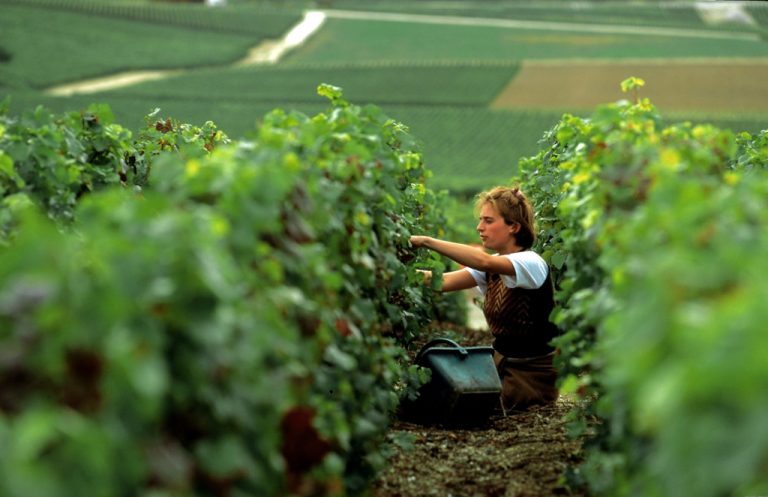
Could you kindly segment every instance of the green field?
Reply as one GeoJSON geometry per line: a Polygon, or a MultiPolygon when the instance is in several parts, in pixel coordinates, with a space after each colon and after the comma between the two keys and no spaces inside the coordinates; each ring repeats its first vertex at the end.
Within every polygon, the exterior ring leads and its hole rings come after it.
{"type": "Polygon", "coordinates": [[[325,28],[308,42],[305,47],[286,58],[291,62],[350,62],[380,60],[390,61],[459,60],[511,60],[534,59],[601,58],[714,57],[722,56],[761,57],[768,56],[768,45],[758,38],[746,39],[714,38],[686,36],[674,36],[665,31],[663,35],[624,33],[619,29],[610,33],[570,30],[536,29],[495,26],[476,26],[390,21],[329,19],[325,28]]]}
{"type": "Polygon", "coordinates": [[[485,107],[517,72],[518,66],[513,62],[478,64],[444,64],[427,62],[419,64],[366,64],[299,66],[284,65],[273,67],[255,67],[198,71],[193,74],[145,83],[121,90],[116,90],[110,94],[140,97],[204,99],[225,101],[254,102],[272,101],[323,102],[315,94],[317,82],[325,82],[346,89],[345,96],[358,103],[397,104],[485,107]]]}
{"type": "Polygon", "coordinates": [[[451,2],[429,1],[410,2],[385,0],[367,0],[364,5],[355,0],[336,0],[333,4],[335,8],[344,9],[390,12],[403,12],[434,15],[486,17],[496,19],[521,19],[535,21],[562,22],[640,26],[675,27],[690,29],[738,29],[742,27],[729,23],[723,26],[713,27],[705,23],[696,12],[693,3],[667,3],[611,1],[591,2],[555,2],[539,1],[535,2],[500,0],[488,0],[480,2],[451,2]]]}
{"type": "MultiPolygon", "coordinates": [[[[705,23],[690,4],[599,2],[558,3],[493,0],[466,2],[338,1],[315,5],[311,2],[231,1],[226,7],[210,8],[200,5],[141,1],[47,0],[0,0],[0,96],[10,96],[10,112],[21,112],[41,104],[57,111],[78,110],[93,102],[110,104],[118,120],[134,130],[144,125],[144,116],[159,107],[161,115],[197,124],[212,120],[233,138],[249,134],[265,113],[277,107],[311,114],[323,111],[327,105],[315,92],[320,82],[340,86],[350,102],[380,105],[387,114],[409,126],[422,145],[425,161],[433,172],[432,185],[465,194],[508,179],[516,170],[518,159],[536,153],[540,137],[566,112],[585,114],[584,109],[490,109],[490,104],[502,89],[519,74],[522,61],[548,60],[556,64],[578,59],[687,59],[768,58],[768,44],[758,36],[764,32],[768,9],[759,4],[747,6],[757,23],[753,25],[729,23],[714,25],[705,23]],[[304,8],[312,7],[452,17],[445,19],[415,17],[392,20],[354,19],[361,14],[331,10],[319,31],[273,66],[232,67],[233,63],[265,39],[277,39],[302,18],[304,8]],[[178,76],[95,93],[56,98],[42,91],[54,85],[128,71],[184,68],[178,76]]],[[[755,132],[766,127],[768,117],[761,113],[711,112],[704,104],[698,113],[664,115],[668,121],[706,121],[741,131],[755,132]]]]}
{"type": "Polygon", "coordinates": [[[11,58],[0,66],[0,87],[41,89],[58,84],[107,75],[122,71],[145,69],[187,68],[228,64],[244,56],[250,48],[263,39],[279,36],[301,17],[298,13],[288,14],[256,10],[249,16],[226,16],[240,23],[245,19],[251,25],[248,31],[242,27],[229,30],[222,29],[223,17],[206,20],[198,8],[188,13],[175,9],[147,7],[130,9],[125,8],[109,10],[109,5],[87,10],[79,2],[68,9],[11,3],[2,1],[0,21],[0,46],[11,58]]]}

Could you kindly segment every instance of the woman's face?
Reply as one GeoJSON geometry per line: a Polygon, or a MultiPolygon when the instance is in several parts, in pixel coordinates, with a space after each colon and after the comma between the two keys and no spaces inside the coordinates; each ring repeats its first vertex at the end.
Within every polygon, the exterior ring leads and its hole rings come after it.
{"type": "Polygon", "coordinates": [[[480,236],[483,246],[487,249],[496,251],[500,253],[506,253],[510,248],[515,246],[515,237],[514,239],[515,226],[508,225],[496,209],[491,203],[484,203],[480,211],[479,222],[476,228],[480,236]]]}

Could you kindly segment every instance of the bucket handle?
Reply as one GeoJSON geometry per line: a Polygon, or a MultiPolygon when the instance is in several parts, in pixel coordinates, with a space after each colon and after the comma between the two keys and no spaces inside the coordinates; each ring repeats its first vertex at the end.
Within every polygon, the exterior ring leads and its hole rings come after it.
{"type": "Polygon", "coordinates": [[[417,355],[414,361],[415,363],[419,362],[421,358],[428,349],[438,344],[445,343],[454,347],[458,349],[462,359],[466,358],[468,355],[468,351],[463,347],[453,340],[446,338],[437,338],[432,340],[423,346],[417,355]]]}

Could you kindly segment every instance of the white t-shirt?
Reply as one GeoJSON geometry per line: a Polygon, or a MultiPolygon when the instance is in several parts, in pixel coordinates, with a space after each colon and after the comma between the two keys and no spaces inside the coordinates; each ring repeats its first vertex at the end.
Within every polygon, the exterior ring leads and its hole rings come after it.
{"type": "MultiPolygon", "coordinates": [[[[528,250],[525,251],[502,255],[499,257],[506,257],[512,262],[516,275],[500,275],[501,279],[508,288],[536,289],[542,286],[546,280],[549,269],[545,260],[538,253],[528,250]]],[[[467,267],[466,270],[470,272],[477,284],[478,290],[484,295],[487,288],[486,273],[472,268],[467,267]]]]}

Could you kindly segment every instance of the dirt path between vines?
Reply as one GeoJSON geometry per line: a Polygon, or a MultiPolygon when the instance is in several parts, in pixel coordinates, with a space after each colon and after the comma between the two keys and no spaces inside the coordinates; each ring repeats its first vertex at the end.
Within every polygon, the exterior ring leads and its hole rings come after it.
{"type": "Polygon", "coordinates": [[[413,448],[406,450],[400,448],[390,462],[388,468],[374,484],[373,497],[550,497],[568,495],[575,497],[585,495],[568,489],[562,479],[565,471],[578,462],[579,443],[568,438],[566,434],[566,415],[574,404],[561,400],[555,406],[533,408],[529,411],[503,416],[493,416],[487,426],[474,429],[452,429],[397,422],[392,429],[394,433],[414,436],[413,448]]]}
{"type": "MultiPolygon", "coordinates": [[[[494,415],[482,426],[462,429],[397,421],[391,428],[392,435],[406,435],[413,438],[413,446],[408,449],[398,448],[385,470],[373,485],[372,497],[552,497],[559,496],[586,497],[583,493],[566,487],[563,477],[565,471],[579,463],[581,442],[567,437],[567,415],[575,406],[575,401],[562,398],[552,406],[532,408],[524,412],[494,415]]],[[[454,329],[461,344],[467,346],[489,344],[487,332],[477,329],[454,329]]]]}

